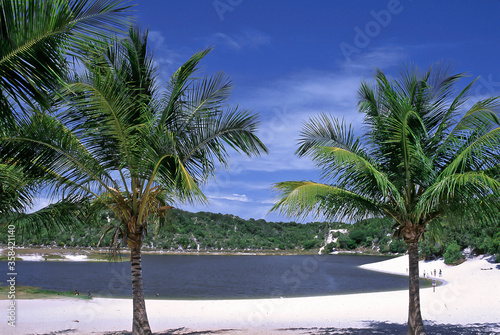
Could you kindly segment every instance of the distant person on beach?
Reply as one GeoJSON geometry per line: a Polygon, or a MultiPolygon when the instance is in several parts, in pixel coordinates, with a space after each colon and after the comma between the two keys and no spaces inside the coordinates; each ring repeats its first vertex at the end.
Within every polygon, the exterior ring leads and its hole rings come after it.
{"type": "Polygon", "coordinates": [[[74,294],[75,296],[79,295],[79,292],[76,290],[74,290],[74,294]]]}
{"type": "Polygon", "coordinates": [[[88,298],[91,299],[92,297],[90,290],[87,290],[88,294],[88,298]]]}
{"type": "Polygon", "coordinates": [[[442,277],[442,271],[440,268],[439,272],[439,276],[442,277]]]}
{"type": "Polygon", "coordinates": [[[437,272],[435,268],[434,271],[434,277],[435,277],[437,272]]]}
{"type": "Polygon", "coordinates": [[[436,280],[434,279],[432,280],[433,292],[435,292],[436,282],[436,280]]]}

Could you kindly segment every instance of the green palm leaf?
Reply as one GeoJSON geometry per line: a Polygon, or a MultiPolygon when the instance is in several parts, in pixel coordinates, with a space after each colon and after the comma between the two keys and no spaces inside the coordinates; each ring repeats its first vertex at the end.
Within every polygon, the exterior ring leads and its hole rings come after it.
{"type": "Polygon", "coordinates": [[[103,36],[111,30],[116,31],[128,24],[129,19],[125,16],[129,6],[123,6],[123,1],[109,0],[89,1],[81,0],[65,1],[61,0],[53,1],[34,0],[14,1],[0,1],[0,12],[2,24],[0,30],[0,92],[3,100],[10,99],[16,102],[17,106],[25,104],[31,105],[33,100],[47,107],[48,94],[58,86],[67,68],[67,62],[65,56],[65,50],[77,57],[94,36],[103,36]]]}

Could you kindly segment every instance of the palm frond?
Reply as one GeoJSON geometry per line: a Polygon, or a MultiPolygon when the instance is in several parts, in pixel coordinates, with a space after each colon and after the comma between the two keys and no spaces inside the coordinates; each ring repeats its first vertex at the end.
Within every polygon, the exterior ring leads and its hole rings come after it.
{"type": "Polygon", "coordinates": [[[48,231],[56,231],[68,229],[72,229],[82,224],[82,219],[83,213],[87,199],[76,197],[68,197],[45,207],[35,212],[29,213],[13,212],[0,216],[0,226],[5,226],[11,224],[16,225],[16,234],[23,236],[28,230],[31,234],[40,235],[45,228],[48,231]]]}
{"type": "Polygon", "coordinates": [[[317,217],[322,217],[333,220],[337,220],[342,219],[346,220],[363,219],[375,215],[385,214],[375,201],[361,196],[357,194],[344,189],[324,184],[307,181],[290,181],[277,183],[273,185],[273,189],[278,193],[278,200],[271,210],[292,217],[297,217],[301,218],[310,215],[317,217]]]}
{"type": "Polygon", "coordinates": [[[22,212],[26,210],[26,208],[30,207],[33,199],[33,195],[36,190],[35,181],[27,179],[22,169],[15,165],[0,164],[0,214],[4,215],[11,212],[22,212]]]}
{"type": "Polygon", "coordinates": [[[206,49],[195,54],[186,62],[173,74],[167,87],[167,91],[164,98],[165,102],[165,107],[161,112],[159,119],[159,126],[166,126],[174,122],[179,125],[183,123],[179,118],[184,119],[185,117],[182,111],[183,109],[183,100],[182,98],[186,93],[190,86],[191,81],[198,68],[199,63],[212,49],[206,49]]]}
{"type": "Polygon", "coordinates": [[[351,126],[346,124],[344,120],[340,120],[336,118],[331,118],[327,115],[322,113],[318,116],[310,118],[303,126],[299,139],[299,147],[296,152],[299,157],[306,156],[316,157],[317,149],[325,146],[330,147],[336,147],[345,149],[349,151],[364,155],[361,149],[360,143],[360,139],[355,137],[354,132],[351,126]]]}
{"type": "Polygon", "coordinates": [[[209,175],[213,173],[215,164],[218,163],[225,167],[229,165],[229,157],[224,144],[239,152],[246,154],[247,156],[256,155],[263,153],[267,153],[267,148],[256,135],[258,124],[258,116],[245,110],[239,110],[237,106],[220,113],[214,114],[210,117],[206,116],[200,116],[192,120],[189,128],[191,129],[191,133],[181,134],[177,139],[180,156],[183,164],[191,174],[203,180],[209,175]]]}
{"type": "MultiPolygon", "coordinates": [[[[29,122],[21,124],[19,133],[15,136],[1,138],[2,146],[2,154],[11,159],[10,164],[17,164],[23,168],[23,172],[29,178],[53,178],[53,182],[77,194],[83,194],[105,188],[109,185],[115,185],[113,179],[75,135],[70,131],[58,120],[46,114],[36,113],[29,122]]],[[[57,188],[53,190],[58,192],[57,188]]]]}
{"type": "Polygon", "coordinates": [[[463,173],[456,173],[452,175],[444,177],[427,188],[420,198],[415,211],[422,217],[426,213],[441,211],[449,211],[449,207],[454,208],[462,207],[462,209],[467,208],[471,209],[475,207],[493,194],[500,195],[500,181],[482,172],[471,171],[463,173]]]}
{"type": "Polygon", "coordinates": [[[123,1],[106,0],[87,1],[83,0],[61,1],[26,0],[22,1],[1,1],[0,6],[0,12],[2,24],[0,28],[0,93],[15,101],[18,107],[28,104],[33,107],[32,99],[47,108],[48,93],[56,89],[67,70],[67,64],[65,56],[66,51],[78,56],[90,40],[96,35],[104,35],[112,29],[123,28],[130,20],[123,17],[130,6],[123,6],[123,1]]]}

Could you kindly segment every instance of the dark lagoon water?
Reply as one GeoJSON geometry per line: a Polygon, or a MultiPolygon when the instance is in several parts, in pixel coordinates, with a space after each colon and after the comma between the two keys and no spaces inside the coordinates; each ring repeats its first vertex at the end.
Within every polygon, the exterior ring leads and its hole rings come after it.
{"type": "MultiPolygon", "coordinates": [[[[143,255],[143,271],[144,289],[146,297],[174,298],[183,299],[248,298],[281,297],[327,295],[402,289],[408,289],[408,277],[381,273],[360,269],[359,265],[384,260],[388,257],[339,255],[321,256],[305,255],[279,256],[164,255],[143,255]]],[[[16,265],[17,275],[17,285],[35,286],[47,289],[63,291],[79,290],[84,295],[88,289],[94,295],[120,297],[131,297],[130,262],[95,262],[17,261],[16,265]]],[[[2,268],[7,269],[7,262],[0,262],[2,268]]]]}

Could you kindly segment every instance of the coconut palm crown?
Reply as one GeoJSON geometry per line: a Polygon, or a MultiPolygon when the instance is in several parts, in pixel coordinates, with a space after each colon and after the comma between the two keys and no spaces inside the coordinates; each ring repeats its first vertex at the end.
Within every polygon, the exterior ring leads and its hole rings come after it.
{"type": "Polygon", "coordinates": [[[445,67],[432,67],[426,72],[412,65],[401,69],[398,78],[390,79],[381,71],[376,72],[374,83],[362,82],[359,91],[359,111],[364,114],[365,133],[363,137],[355,137],[354,128],[343,121],[323,114],[312,118],[304,125],[300,136],[297,154],[302,157],[310,157],[321,171],[324,183],[309,181],[291,181],[276,183],[274,187],[279,197],[272,210],[291,216],[317,215],[332,219],[356,220],[371,217],[391,217],[395,221],[394,236],[403,238],[408,245],[410,298],[408,325],[408,334],[424,334],[419,295],[418,244],[428,226],[444,219],[463,218],[490,218],[491,208],[499,206],[500,184],[498,170],[500,163],[500,122],[498,116],[499,97],[486,98],[473,103],[469,102],[472,83],[455,93],[456,82],[464,75],[452,73],[445,67]]]}
{"type": "Polygon", "coordinates": [[[196,53],[173,74],[167,84],[162,87],[152,54],[148,50],[147,33],[131,27],[128,37],[109,41],[109,47],[103,51],[99,44],[88,47],[84,73],[75,75],[60,94],[66,98],[59,103],[66,108],[54,108],[51,112],[35,111],[29,120],[20,120],[18,133],[2,140],[3,153],[17,161],[30,160],[22,164],[26,174],[42,169],[50,172],[56,182],[52,188],[54,192],[91,197],[94,204],[106,206],[120,222],[109,229],[110,233],[126,242],[131,251],[133,302],[133,334],[152,334],[146,312],[142,285],[141,252],[142,239],[148,229],[164,220],[174,201],[184,202],[207,201],[199,186],[214,174],[218,167],[229,167],[229,149],[252,157],[268,151],[256,135],[258,123],[257,115],[241,108],[227,106],[232,86],[230,80],[222,73],[209,76],[200,75],[197,70],[200,62],[211,49],[196,53]]]}

